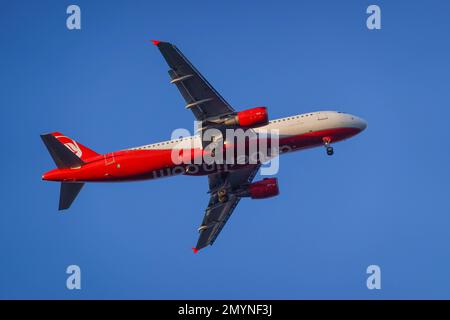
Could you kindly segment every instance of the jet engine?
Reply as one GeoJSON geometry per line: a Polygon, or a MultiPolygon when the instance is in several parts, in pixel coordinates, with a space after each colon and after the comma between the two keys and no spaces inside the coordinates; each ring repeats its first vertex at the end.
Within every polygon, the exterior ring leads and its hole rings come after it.
{"type": "Polygon", "coordinates": [[[227,126],[231,126],[252,127],[256,127],[266,125],[268,122],[268,115],[266,107],[257,107],[238,112],[234,115],[227,119],[223,123],[227,126]]]}
{"type": "Polygon", "coordinates": [[[276,178],[263,178],[265,179],[250,184],[244,189],[240,196],[245,197],[249,197],[253,199],[263,199],[275,196],[279,194],[279,190],[277,180],[276,178]]]}

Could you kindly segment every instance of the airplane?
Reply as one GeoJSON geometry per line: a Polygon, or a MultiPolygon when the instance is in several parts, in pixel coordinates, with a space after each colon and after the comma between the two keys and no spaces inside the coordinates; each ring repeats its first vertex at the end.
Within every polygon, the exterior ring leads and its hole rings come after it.
{"type": "Polygon", "coordinates": [[[276,178],[265,178],[256,182],[252,181],[263,163],[259,160],[255,163],[245,162],[241,164],[234,163],[229,166],[218,164],[207,169],[198,164],[181,164],[181,168],[173,159],[173,152],[181,148],[188,153],[190,158],[203,155],[213,141],[203,141],[201,135],[204,129],[213,128],[220,130],[241,128],[253,131],[258,139],[264,130],[277,130],[279,149],[277,155],[315,147],[325,147],[326,153],[331,156],[335,152],[331,144],[357,135],[367,127],[366,121],[354,115],[336,111],[317,111],[269,121],[267,107],[258,107],[237,111],[217,92],[176,46],[168,42],[152,40],[153,44],[159,49],[169,67],[170,82],[176,85],[186,103],[186,109],[191,110],[195,118],[201,125],[200,133],[189,137],[167,141],[101,154],[58,132],[40,135],[57,167],[43,174],[42,180],[61,182],[60,189],[59,210],[68,209],[86,182],[104,182],[144,180],[179,175],[204,176],[208,177],[210,199],[200,226],[198,242],[193,249],[194,253],[207,246],[213,244],[242,197],[262,199],[279,195],[278,182],[276,178]]]}

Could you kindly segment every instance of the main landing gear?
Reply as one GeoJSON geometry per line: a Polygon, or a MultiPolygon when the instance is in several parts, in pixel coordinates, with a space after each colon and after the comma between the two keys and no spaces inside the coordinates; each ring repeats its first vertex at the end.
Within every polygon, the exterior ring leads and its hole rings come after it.
{"type": "Polygon", "coordinates": [[[332,156],[334,154],[334,150],[333,147],[330,146],[331,140],[331,138],[329,137],[323,137],[322,142],[323,140],[324,146],[326,149],[327,155],[332,156]]]}
{"type": "Polygon", "coordinates": [[[223,203],[228,201],[228,193],[226,189],[224,188],[218,191],[218,198],[219,202],[223,203]]]}

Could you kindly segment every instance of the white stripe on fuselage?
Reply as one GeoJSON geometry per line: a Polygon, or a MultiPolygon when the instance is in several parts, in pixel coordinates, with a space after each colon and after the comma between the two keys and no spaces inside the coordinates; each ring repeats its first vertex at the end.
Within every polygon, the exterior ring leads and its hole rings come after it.
{"type": "MultiPolygon", "coordinates": [[[[267,125],[252,129],[256,132],[269,132],[272,130],[279,130],[279,136],[284,137],[300,135],[306,133],[338,128],[349,128],[353,127],[358,128],[362,125],[363,120],[350,114],[333,111],[319,111],[282,118],[269,121],[267,125]]],[[[127,149],[125,150],[160,150],[177,148],[181,149],[196,148],[201,148],[202,144],[199,135],[196,135],[180,139],[176,139],[127,149]]]]}

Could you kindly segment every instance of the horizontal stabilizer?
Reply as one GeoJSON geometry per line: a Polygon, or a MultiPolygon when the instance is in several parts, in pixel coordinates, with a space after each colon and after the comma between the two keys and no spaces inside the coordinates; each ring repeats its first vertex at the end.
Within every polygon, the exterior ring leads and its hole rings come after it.
{"type": "Polygon", "coordinates": [[[84,185],[84,183],[78,183],[62,182],[61,185],[60,191],[59,210],[61,210],[68,209],[71,205],[74,200],[77,196],[84,185]]]}

